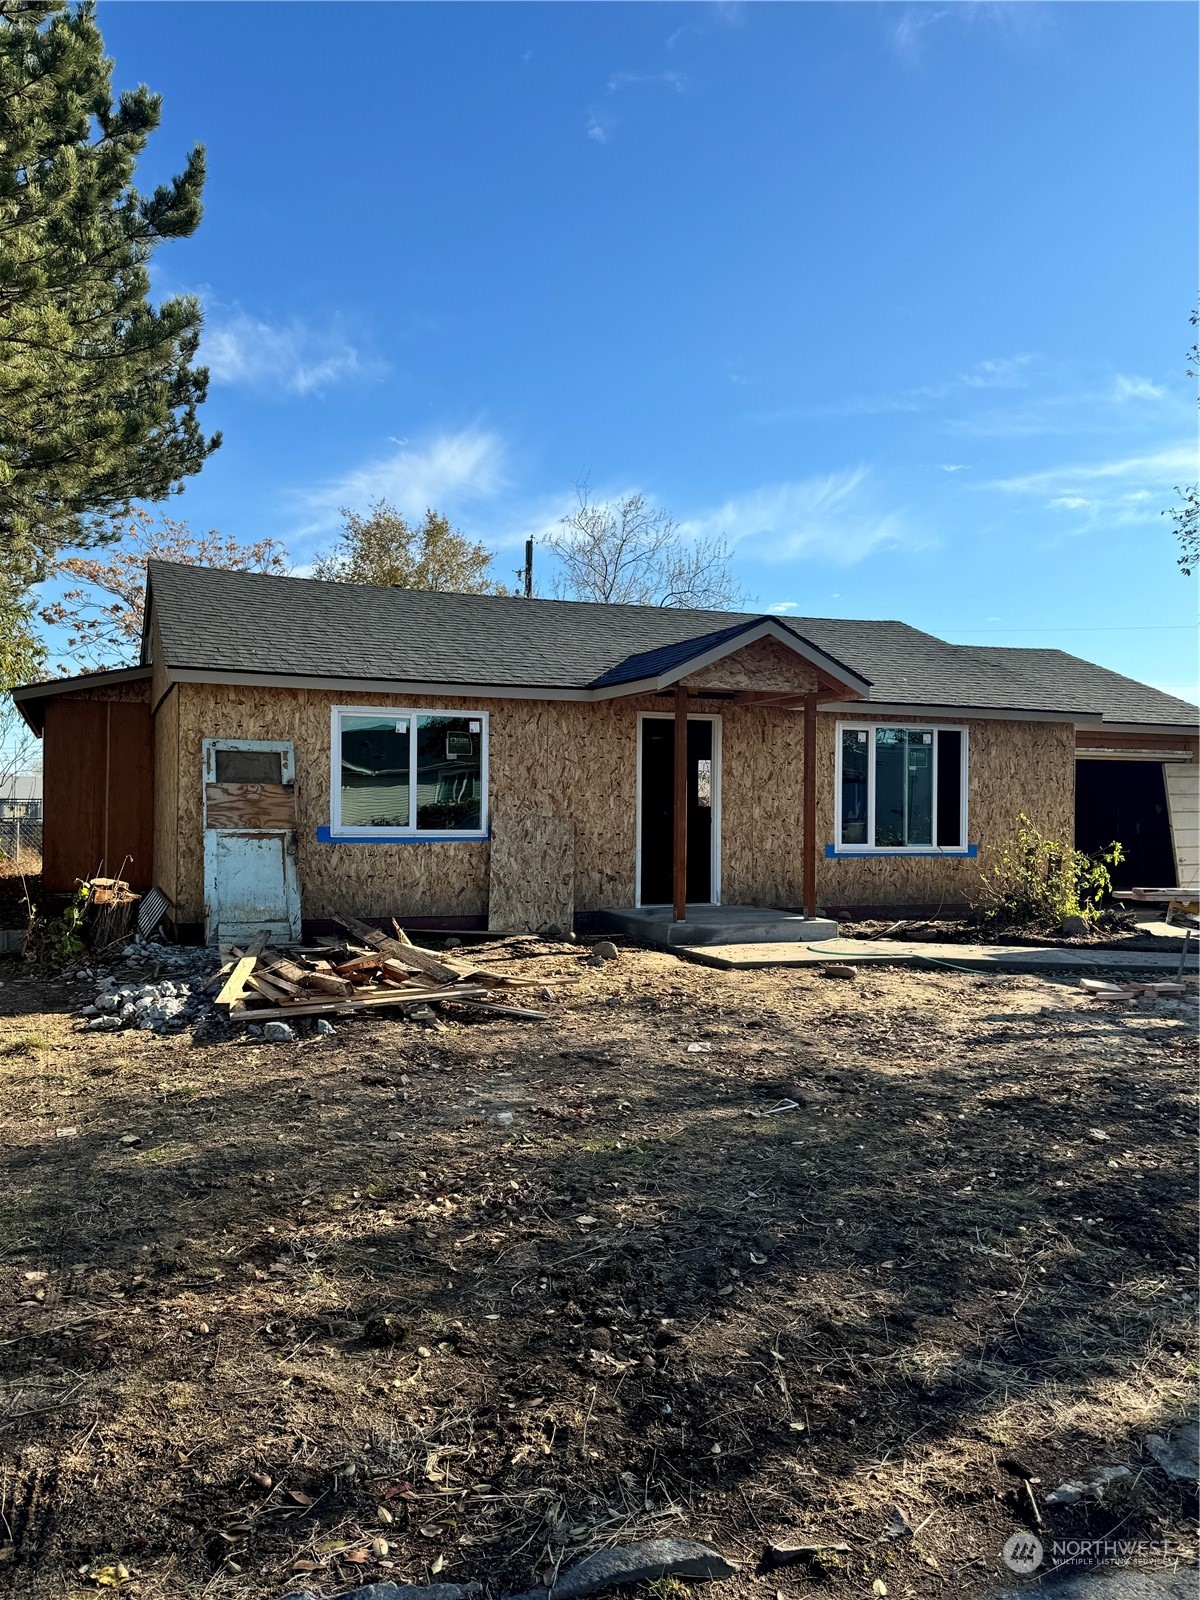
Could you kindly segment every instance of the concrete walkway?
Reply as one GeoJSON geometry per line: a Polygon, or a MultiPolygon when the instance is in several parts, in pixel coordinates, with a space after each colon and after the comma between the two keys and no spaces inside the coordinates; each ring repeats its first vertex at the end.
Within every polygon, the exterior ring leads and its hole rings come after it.
{"type": "Polygon", "coordinates": [[[696,904],[688,902],[686,921],[676,922],[670,906],[645,906],[637,908],[610,908],[599,913],[602,924],[608,932],[662,946],[722,946],[752,944],[807,943],[836,937],[838,926],[834,920],[822,917],[808,918],[801,914],[753,906],[696,904]]]}
{"type": "Polygon", "coordinates": [[[1004,1589],[993,1600],[1031,1600],[1040,1594],[1057,1600],[1194,1600],[1200,1586],[1195,1570],[1175,1571],[1124,1571],[1109,1567],[1063,1573],[1040,1581],[1032,1580],[1018,1588],[1004,1589]]]}
{"type": "MultiPolygon", "coordinates": [[[[1180,959],[1177,952],[1089,950],[1080,948],[939,943],[919,941],[827,939],[815,944],[754,943],[712,946],[671,945],[675,952],[695,962],[727,970],[748,970],[771,967],[819,967],[829,964],[945,965],[981,972],[1039,972],[1127,974],[1162,973],[1174,977],[1180,959]]],[[[1189,973],[1200,971],[1200,957],[1190,953],[1185,970],[1189,973]]]]}

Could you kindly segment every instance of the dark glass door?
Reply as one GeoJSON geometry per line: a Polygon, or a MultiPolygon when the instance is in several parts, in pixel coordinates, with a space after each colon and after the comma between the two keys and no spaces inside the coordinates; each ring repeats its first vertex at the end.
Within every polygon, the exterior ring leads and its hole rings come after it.
{"type": "MultiPolygon", "coordinates": [[[[675,724],[672,718],[644,718],[641,725],[641,864],[640,901],[642,905],[672,904],[673,898],[674,822],[674,760],[675,724]]],[[[713,722],[689,719],[687,726],[687,824],[688,862],[686,894],[688,903],[711,903],[713,893],[712,863],[714,784],[713,757],[713,722]]]]}

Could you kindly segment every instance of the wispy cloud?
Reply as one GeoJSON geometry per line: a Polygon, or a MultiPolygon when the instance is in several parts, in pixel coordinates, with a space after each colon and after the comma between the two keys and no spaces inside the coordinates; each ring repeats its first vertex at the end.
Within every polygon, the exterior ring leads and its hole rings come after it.
{"type": "Polygon", "coordinates": [[[496,433],[481,429],[469,429],[454,433],[444,433],[415,446],[402,442],[391,452],[369,460],[336,478],[295,494],[294,503],[305,520],[296,537],[323,532],[336,524],[341,507],[362,510],[375,500],[386,499],[407,515],[420,516],[428,506],[447,512],[496,497],[505,486],[506,446],[496,433]]]}
{"type": "Polygon", "coordinates": [[[1169,500],[1173,486],[1195,474],[1195,448],[1181,446],[1155,452],[1087,464],[1074,464],[992,481],[984,487],[1010,495],[1024,497],[1062,515],[1079,528],[1101,519],[1110,527],[1156,521],[1169,500]]]}
{"type": "Polygon", "coordinates": [[[659,72],[631,71],[618,71],[611,75],[605,88],[609,94],[615,94],[630,88],[657,87],[667,87],[677,93],[682,93],[689,87],[689,80],[683,72],[672,69],[659,72]]]}
{"type": "Polygon", "coordinates": [[[610,141],[613,125],[611,119],[604,118],[591,111],[588,116],[586,131],[586,135],[588,139],[598,144],[605,145],[610,141]]]}
{"type": "Polygon", "coordinates": [[[1117,374],[1113,381],[1112,390],[1112,398],[1118,402],[1134,400],[1159,400],[1165,397],[1165,389],[1144,378],[1121,374],[1117,374]]]}
{"type": "Polygon", "coordinates": [[[844,399],[786,408],[754,415],[751,420],[764,424],[832,418],[928,411],[942,401],[967,391],[1013,390],[1022,388],[1031,381],[1037,358],[1029,353],[1007,357],[982,360],[963,370],[946,378],[903,389],[890,394],[853,396],[844,399]]]}
{"type": "Polygon", "coordinates": [[[1035,375],[1043,380],[1039,393],[1031,388],[1011,399],[973,410],[963,409],[945,421],[948,431],[966,439],[1016,439],[1075,434],[1085,430],[1127,433],[1131,422],[1153,422],[1160,430],[1182,414],[1181,399],[1144,376],[1068,368],[1049,375],[1054,381],[1053,389],[1045,382],[1046,374],[1035,375]]]}
{"type": "Polygon", "coordinates": [[[693,17],[699,15],[701,19],[687,22],[674,29],[667,37],[665,42],[668,50],[674,50],[679,43],[690,36],[702,38],[716,26],[731,28],[740,26],[745,20],[746,9],[741,0],[715,0],[705,6],[702,13],[693,13],[693,17]]]}
{"type": "Polygon", "coordinates": [[[282,324],[273,324],[240,310],[212,317],[205,328],[200,355],[215,383],[298,396],[310,395],[346,381],[378,376],[383,369],[379,361],[362,353],[335,323],[326,329],[317,329],[296,318],[282,324]]]}
{"type": "Polygon", "coordinates": [[[883,506],[868,469],[861,466],[852,470],[761,486],[681,522],[683,532],[694,537],[723,536],[745,556],[771,561],[816,557],[848,566],[883,548],[900,547],[916,548],[931,542],[915,529],[904,512],[883,506]]]}
{"type": "Polygon", "coordinates": [[[898,21],[893,24],[891,32],[892,43],[898,54],[909,61],[916,62],[923,58],[926,32],[952,14],[953,7],[905,6],[898,21]]]}
{"type": "Polygon", "coordinates": [[[890,25],[890,42],[897,55],[911,65],[919,65],[925,58],[927,42],[934,29],[944,23],[960,28],[983,22],[1005,35],[1017,38],[1025,37],[1044,22],[1043,8],[1030,0],[1023,4],[999,3],[995,0],[954,0],[953,4],[937,6],[930,3],[905,6],[898,20],[890,25]]]}

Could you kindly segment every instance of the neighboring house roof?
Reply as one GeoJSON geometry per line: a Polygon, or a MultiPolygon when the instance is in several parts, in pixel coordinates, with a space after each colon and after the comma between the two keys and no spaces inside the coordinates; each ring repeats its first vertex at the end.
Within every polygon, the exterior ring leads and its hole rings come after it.
{"type": "Polygon", "coordinates": [[[1189,703],[1059,650],[953,645],[900,622],[806,618],[375,588],[152,562],[149,581],[165,666],[173,672],[468,686],[602,692],[679,673],[706,652],[739,647],[739,639],[769,624],[772,635],[790,637],[809,658],[822,658],[869,703],[1101,717],[1111,722],[1192,728],[1200,713],[1189,703]]]}
{"type": "Polygon", "coordinates": [[[42,796],[42,771],[15,773],[0,779],[0,801],[23,801],[40,800],[42,796]]]}

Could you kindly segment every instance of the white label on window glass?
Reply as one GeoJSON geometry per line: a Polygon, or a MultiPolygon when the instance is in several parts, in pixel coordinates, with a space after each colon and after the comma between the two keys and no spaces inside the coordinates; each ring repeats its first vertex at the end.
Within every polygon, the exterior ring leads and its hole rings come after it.
{"type": "Polygon", "coordinates": [[[470,733],[475,734],[479,734],[481,731],[481,722],[478,720],[472,720],[468,724],[470,733]]]}
{"type": "Polygon", "coordinates": [[[395,733],[403,733],[408,731],[408,719],[397,719],[395,723],[395,733]]]}
{"type": "Polygon", "coordinates": [[[858,731],[857,736],[858,743],[867,743],[867,733],[864,731],[858,731]]]}
{"type": "Polygon", "coordinates": [[[932,744],[932,734],[927,732],[922,735],[922,742],[927,745],[932,744]]]}

